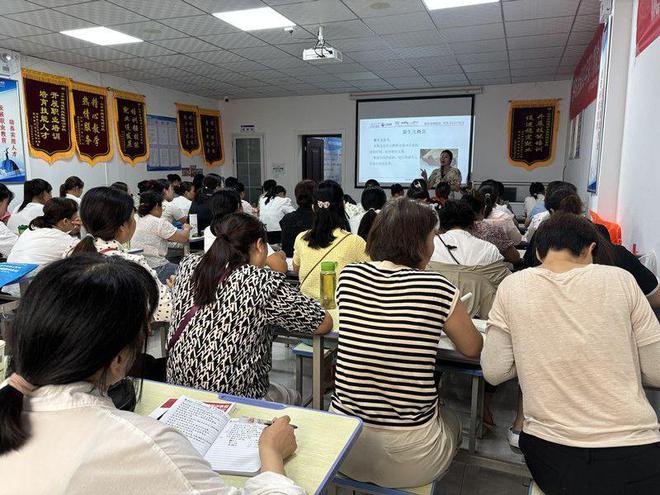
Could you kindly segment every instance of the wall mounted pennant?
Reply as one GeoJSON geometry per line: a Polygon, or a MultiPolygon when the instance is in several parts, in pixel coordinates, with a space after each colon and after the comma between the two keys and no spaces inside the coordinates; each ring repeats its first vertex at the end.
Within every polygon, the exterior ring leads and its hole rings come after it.
{"type": "Polygon", "coordinates": [[[110,130],[110,121],[108,111],[108,89],[73,81],[71,85],[71,106],[73,110],[73,131],[76,150],[81,160],[93,166],[98,163],[108,161],[112,158],[113,154],[112,140],[110,130]]]}
{"type": "Polygon", "coordinates": [[[113,90],[114,109],[115,134],[117,138],[119,152],[123,160],[134,166],[138,163],[147,161],[149,158],[149,145],[147,134],[146,121],[147,123],[145,96],[137,94],[113,90]]]}
{"type": "Polygon", "coordinates": [[[22,71],[25,106],[26,125],[28,136],[28,148],[31,155],[42,159],[51,164],[57,160],[69,158],[73,155],[74,151],[69,94],[70,88],[70,79],[35,71],[24,69],[22,71]]]}
{"type": "Polygon", "coordinates": [[[202,138],[202,146],[205,163],[210,167],[224,164],[224,143],[223,139],[221,115],[218,111],[203,109],[199,108],[200,131],[202,138]]]}
{"type": "Polygon", "coordinates": [[[508,135],[508,159],[511,165],[529,170],[548,165],[554,160],[554,155],[559,118],[559,99],[550,99],[546,100],[510,101],[508,135]]]}
{"type": "Polygon", "coordinates": [[[177,120],[179,143],[182,152],[185,156],[190,157],[200,153],[201,149],[201,143],[199,129],[199,109],[195,106],[176,103],[177,113],[177,120]]]}

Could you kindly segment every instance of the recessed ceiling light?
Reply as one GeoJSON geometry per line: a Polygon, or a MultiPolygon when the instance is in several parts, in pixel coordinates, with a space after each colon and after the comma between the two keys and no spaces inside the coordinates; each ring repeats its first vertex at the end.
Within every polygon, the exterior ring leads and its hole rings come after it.
{"type": "Polygon", "coordinates": [[[223,12],[212,13],[214,16],[244,31],[249,31],[278,28],[291,27],[296,24],[269,7],[260,8],[223,12]]]}
{"type": "Polygon", "coordinates": [[[95,27],[91,28],[87,28],[62,31],[59,33],[69,36],[100,45],[114,45],[141,42],[144,40],[104,27],[95,27]]]}
{"type": "Polygon", "coordinates": [[[499,0],[423,0],[426,6],[430,10],[435,10],[444,9],[467,6],[472,6],[481,4],[494,3],[501,1],[499,0]]]}

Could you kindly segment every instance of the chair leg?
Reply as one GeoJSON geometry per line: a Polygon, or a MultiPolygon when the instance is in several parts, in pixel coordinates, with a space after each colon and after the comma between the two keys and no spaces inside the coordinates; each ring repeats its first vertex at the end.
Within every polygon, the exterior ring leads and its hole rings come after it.
{"type": "Polygon", "coordinates": [[[469,453],[473,455],[476,451],[477,421],[478,417],[479,383],[480,376],[472,376],[471,383],[472,381],[471,400],[470,425],[469,438],[469,453]]]}
{"type": "Polygon", "coordinates": [[[296,386],[296,390],[300,393],[302,398],[303,388],[303,357],[297,357],[296,374],[295,378],[296,386]]]}

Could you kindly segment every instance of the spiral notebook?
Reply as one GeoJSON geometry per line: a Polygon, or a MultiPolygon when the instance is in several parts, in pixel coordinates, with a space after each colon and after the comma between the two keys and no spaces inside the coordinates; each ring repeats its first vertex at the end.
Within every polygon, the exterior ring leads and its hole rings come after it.
{"type": "Polygon", "coordinates": [[[188,439],[201,456],[209,462],[213,470],[223,474],[246,476],[252,476],[257,474],[261,468],[258,446],[260,435],[266,425],[243,418],[232,418],[224,412],[214,407],[182,395],[167,411],[160,420],[176,429],[188,439]]]}

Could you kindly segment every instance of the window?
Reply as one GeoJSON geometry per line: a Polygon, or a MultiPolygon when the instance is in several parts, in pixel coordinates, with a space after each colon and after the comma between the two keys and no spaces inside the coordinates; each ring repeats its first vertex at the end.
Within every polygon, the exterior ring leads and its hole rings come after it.
{"type": "Polygon", "coordinates": [[[582,125],[582,111],[570,122],[570,126],[569,133],[570,131],[569,142],[569,159],[576,159],[580,158],[580,145],[582,125]]]}

